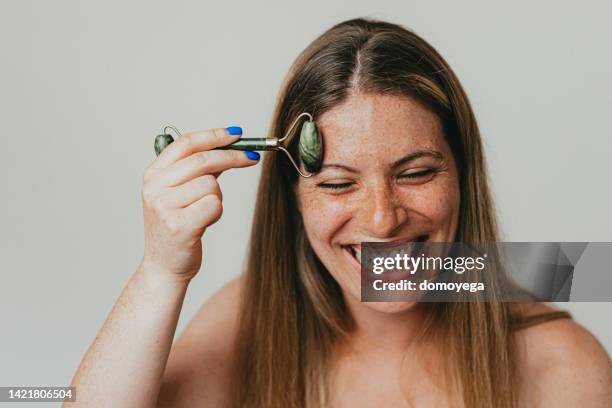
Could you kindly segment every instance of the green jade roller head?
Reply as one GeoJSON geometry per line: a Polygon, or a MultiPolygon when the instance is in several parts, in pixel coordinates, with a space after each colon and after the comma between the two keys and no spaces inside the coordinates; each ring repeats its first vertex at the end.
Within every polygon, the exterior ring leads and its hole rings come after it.
{"type": "MultiPolygon", "coordinates": [[[[279,150],[285,153],[294,167],[301,176],[306,178],[310,177],[320,169],[323,157],[323,147],[322,138],[312,117],[309,113],[304,112],[296,118],[286,135],[281,138],[245,138],[228,145],[215,148],[217,150],[239,150],[250,151],[279,150]],[[300,119],[305,116],[309,119],[303,123],[300,133],[299,144],[299,152],[301,160],[305,168],[309,173],[303,173],[290,154],[281,144],[292,132],[300,119]]],[[[165,126],[161,134],[155,138],[154,148],[157,156],[175,139],[166,131],[171,128],[179,137],[181,134],[174,126],[165,126]]]]}

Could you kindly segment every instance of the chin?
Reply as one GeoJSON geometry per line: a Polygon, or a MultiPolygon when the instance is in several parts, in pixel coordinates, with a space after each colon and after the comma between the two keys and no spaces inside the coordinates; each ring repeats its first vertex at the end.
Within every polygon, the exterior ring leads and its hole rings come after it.
{"type": "Polygon", "coordinates": [[[361,305],[368,308],[384,314],[396,314],[406,312],[411,310],[415,308],[418,302],[361,302],[361,305]]]}
{"type": "Polygon", "coordinates": [[[361,284],[360,280],[355,280],[354,282],[350,282],[350,285],[340,285],[344,293],[345,301],[350,297],[350,302],[355,305],[352,307],[365,308],[383,314],[392,315],[412,311],[420,303],[415,301],[405,302],[395,302],[391,301],[387,302],[361,302],[360,284],[361,284]]]}

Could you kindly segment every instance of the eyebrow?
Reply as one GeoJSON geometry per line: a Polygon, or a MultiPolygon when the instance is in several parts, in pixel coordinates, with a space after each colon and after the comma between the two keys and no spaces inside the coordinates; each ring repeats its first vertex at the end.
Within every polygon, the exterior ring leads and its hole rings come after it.
{"type": "MultiPolygon", "coordinates": [[[[402,165],[408,164],[408,163],[422,157],[431,157],[442,160],[444,157],[442,153],[435,150],[424,149],[412,152],[404,156],[392,163],[389,167],[392,169],[394,169],[402,165]]],[[[327,168],[336,168],[343,169],[349,172],[354,173],[358,173],[358,170],[352,167],[343,164],[337,163],[327,163],[322,165],[320,171],[321,171],[327,168]]]]}

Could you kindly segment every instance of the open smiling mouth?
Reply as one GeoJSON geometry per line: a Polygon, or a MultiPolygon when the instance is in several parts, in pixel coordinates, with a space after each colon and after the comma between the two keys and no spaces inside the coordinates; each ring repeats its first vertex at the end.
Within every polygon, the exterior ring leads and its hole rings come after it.
{"type": "MultiPolygon", "coordinates": [[[[423,243],[428,241],[429,235],[421,235],[414,239],[410,240],[389,242],[389,250],[401,248],[399,247],[404,246],[411,246],[410,251],[412,253],[416,252],[420,246],[418,245],[414,246],[409,244],[418,243],[423,243]]],[[[359,265],[361,265],[361,243],[355,244],[341,245],[342,249],[348,253],[357,263],[359,265]]]]}

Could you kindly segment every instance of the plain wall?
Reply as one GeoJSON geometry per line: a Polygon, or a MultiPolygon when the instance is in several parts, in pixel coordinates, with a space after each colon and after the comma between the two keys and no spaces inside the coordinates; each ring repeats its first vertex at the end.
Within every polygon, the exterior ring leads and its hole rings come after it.
{"type": "MultiPolygon", "coordinates": [[[[610,108],[612,104],[612,30],[609,6],[593,1],[570,4],[555,2],[516,2],[494,5],[490,2],[378,1],[329,2],[243,2],[5,1],[0,4],[0,48],[0,110],[3,146],[0,150],[0,255],[1,285],[0,386],[68,385],[83,355],[143,254],[143,227],[140,194],[141,177],[146,166],[154,159],[153,140],[164,124],[172,123],[184,131],[232,125],[243,126],[245,138],[265,135],[280,85],[293,59],[314,38],[335,23],[360,15],[386,19],[412,28],[439,50],[456,72],[469,95],[481,127],[505,241],[612,241],[610,162],[612,151],[610,108]]],[[[241,271],[250,227],[259,167],[228,171],[219,178],[224,195],[224,216],[204,234],[204,267],[189,288],[177,332],[181,331],[205,299],[241,271]]],[[[562,304],[611,351],[610,303],[562,304]]]]}

